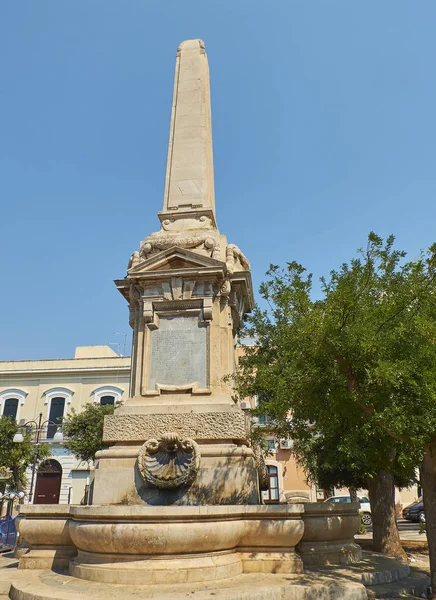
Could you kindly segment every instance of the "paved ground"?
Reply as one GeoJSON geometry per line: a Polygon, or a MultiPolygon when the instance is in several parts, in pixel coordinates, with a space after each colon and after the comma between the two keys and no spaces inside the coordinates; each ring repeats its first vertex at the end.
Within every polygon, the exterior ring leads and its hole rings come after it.
{"type": "MultiPolygon", "coordinates": [[[[213,600],[302,600],[363,600],[367,598],[421,598],[428,584],[428,556],[417,554],[410,555],[408,563],[370,552],[364,552],[362,562],[355,565],[332,567],[306,568],[303,576],[260,575],[244,575],[215,584],[206,584],[174,586],[159,586],[159,591],[141,587],[101,585],[50,572],[32,571],[16,571],[17,561],[11,553],[0,554],[0,600],[8,600],[8,593],[12,582],[14,587],[13,596],[16,600],[83,600],[88,597],[97,600],[140,600],[213,600]],[[362,583],[369,587],[363,588],[362,583]]],[[[419,535],[419,526],[402,521],[399,525],[401,539],[426,541],[425,533],[419,535]]],[[[359,538],[370,539],[373,533],[369,532],[359,538]]]]}
{"type": "MultiPolygon", "coordinates": [[[[426,536],[425,532],[421,533],[419,532],[420,526],[418,523],[413,523],[400,519],[398,522],[398,527],[400,534],[400,538],[405,540],[422,541],[426,542],[426,536]]],[[[360,539],[372,539],[372,528],[368,526],[366,534],[357,535],[355,536],[357,541],[360,539]]]]}

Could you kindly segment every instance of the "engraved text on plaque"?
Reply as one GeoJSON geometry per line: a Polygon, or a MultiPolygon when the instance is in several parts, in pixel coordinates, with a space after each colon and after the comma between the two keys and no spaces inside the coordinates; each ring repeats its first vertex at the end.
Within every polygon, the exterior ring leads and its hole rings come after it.
{"type": "Polygon", "coordinates": [[[200,326],[197,317],[178,316],[170,317],[161,316],[159,328],[151,331],[150,363],[149,380],[149,389],[155,389],[156,384],[181,386],[196,382],[198,382],[200,388],[207,387],[206,335],[206,327],[200,326]]]}

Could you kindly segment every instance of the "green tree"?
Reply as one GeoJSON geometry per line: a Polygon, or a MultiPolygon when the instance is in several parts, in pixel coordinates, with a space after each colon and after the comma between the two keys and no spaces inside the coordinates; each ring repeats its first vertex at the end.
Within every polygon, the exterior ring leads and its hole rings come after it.
{"type": "MultiPolygon", "coordinates": [[[[374,549],[393,555],[403,555],[396,525],[394,499],[394,480],[407,483],[413,480],[415,468],[420,462],[436,433],[436,244],[414,261],[405,262],[405,252],[394,249],[394,236],[385,241],[371,232],[365,251],[321,280],[321,299],[312,300],[312,278],[297,262],[288,263],[284,270],[272,265],[259,292],[269,306],[268,311],[257,307],[247,321],[245,334],[257,340],[256,347],[248,348],[236,378],[236,389],[241,397],[257,394],[263,410],[272,417],[279,435],[292,437],[295,442],[294,448],[305,469],[326,485],[364,486],[368,488],[372,508],[374,549]]],[[[436,489],[427,491],[424,484],[425,501],[436,501],[436,489]]],[[[436,440],[435,453],[429,458],[431,467],[436,461],[436,440]]],[[[436,534],[436,508],[434,514],[436,534]]],[[[429,509],[428,520],[433,517],[429,509]]]]}
{"type": "Polygon", "coordinates": [[[91,403],[86,403],[83,411],[77,413],[74,409],[63,419],[62,428],[66,440],[64,446],[75,455],[77,459],[88,463],[94,460],[96,452],[109,446],[103,442],[103,434],[104,416],[113,414],[115,407],[111,405],[98,405],[91,403]]]}
{"type": "Polygon", "coordinates": [[[38,445],[38,450],[32,441],[30,432],[24,435],[24,440],[20,443],[13,442],[13,439],[18,430],[18,424],[7,416],[0,417],[0,465],[11,469],[13,474],[12,479],[7,482],[10,487],[18,491],[23,491],[28,482],[26,476],[26,469],[33,464],[36,455],[36,466],[46,459],[50,456],[50,450],[48,444],[43,443],[38,445]]]}

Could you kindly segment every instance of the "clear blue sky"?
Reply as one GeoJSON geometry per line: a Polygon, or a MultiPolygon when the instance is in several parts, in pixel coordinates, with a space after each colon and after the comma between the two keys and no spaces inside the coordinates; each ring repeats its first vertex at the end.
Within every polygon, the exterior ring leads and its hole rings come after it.
{"type": "Polygon", "coordinates": [[[176,47],[182,40],[197,37],[205,40],[211,72],[217,214],[220,229],[249,256],[256,290],[269,264],[297,260],[318,277],[352,257],[371,229],[384,236],[394,232],[399,245],[414,255],[436,240],[436,77],[436,2],[432,0],[316,0],[174,0],[20,0],[0,4],[0,183],[1,205],[0,240],[1,271],[0,316],[0,360],[73,356],[75,345],[106,344],[120,340],[112,332],[129,332],[127,306],[111,280],[124,277],[128,258],[146,235],[158,229],[157,211],[161,210],[176,47]]]}

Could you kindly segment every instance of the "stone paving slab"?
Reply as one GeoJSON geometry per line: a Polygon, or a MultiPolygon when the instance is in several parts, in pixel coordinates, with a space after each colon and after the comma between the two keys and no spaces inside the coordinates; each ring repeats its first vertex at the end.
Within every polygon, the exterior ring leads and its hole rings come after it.
{"type": "Polygon", "coordinates": [[[231,579],[208,583],[150,586],[129,586],[95,583],[73,578],[67,575],[50,571],[25,571],[14,568],[0,568],[0,582],[10,586],[10,600],[82,600],[90,598],[94,600],[184,600],[188,599],[193,600],[367,600],[366,588],[358,582],[342,581],[332,577],[309,573],[304,575],[244,574],[231,579]]]}
{"type": "Polygon", "coordinates": [[[100,584],[76,579],[63,575],[38,571],[28,572],[14,581],[13,580],[10,595],[11,600],[82,600],[87,597],[96,600],[176,600],[186,600],[187,598],[195,600],[368,600],[364,586],[351,582],[340,582],[327,578],[312,576],[295,576],[247,574],[228,580],[219,581],[208,584],[186,584],[175,586],[159,586],[156,590],[149,586],[136,587],[111,584],[100,584]]]}
{"type": "Polygon", "coordinates": [[[400,580],[409,576],[410,572],[410,568],[407,561],[377,553],[365,551],[362,554],[362,559],[359,563],[345,565],[318,567],[314,568],[306,567],[305,572],[316,572],[320,574],[340,577],[346,580],[363,583],[367,587],[381,584],[385,584],[400,580]]]}
{"type": "Polygon", "coordinates": [[[418,598],[427,597],[427,593],[430,582],[430,580],[426,573],[418,569],[411,567],[409,577],[400,581],[394,582],[388,585],[384,584],[368,588],[368,599],[376,598],[388,600],[391,600],[395,598],[418,598]]]}
{"type": "Polygon", "coordinates": [[[10,600],[82,600],[90,598],[94,600],[295,600],[366,600],[370,598],[377,598],[420,597],[426,590],[429,580],[422,565],[411,567],[409,575],[397,581],[392,581],[392,575],[399,566],[404,566],[404,562],[375,553],[365,552],[363,560],[355,565],[346,565],[338,567],[328,567],[306,568],[304,575],[244,574],[235,578],[208,583],[152,586],[129,586],[95,583],[74,578],[66,574],[33,570],[25,571],[16,569],[17,561],[12,558],[0,558],[0,600],[6,600],[10,591],[10,600]],[[373,584],[366,588],[361,582],[366,577],[373,584]],[[382,579],[385,583],[373,583],[382,579]]]}

